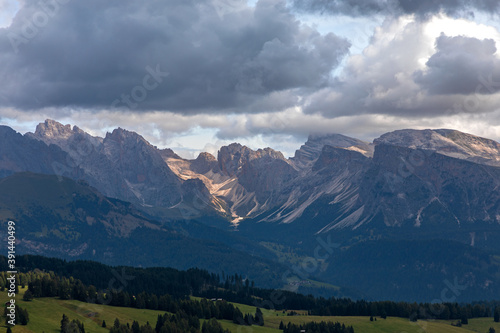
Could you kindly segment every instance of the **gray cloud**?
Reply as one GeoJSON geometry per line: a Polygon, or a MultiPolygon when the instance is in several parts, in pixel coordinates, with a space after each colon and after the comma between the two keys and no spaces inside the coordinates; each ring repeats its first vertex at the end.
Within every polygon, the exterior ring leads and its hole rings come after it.
{"type": "Polygon", "coordinates": [[[480,40],[480,39],[461,36],[450,37],[442,35],[436,39],[436,46],[437,52],[429,58],[426,64],[428,70],[415,72],[414,77],[416,82],[433,94],[471,94],[475,93],[484,94],[489,94],[494,93],[500,90],[500,86],[482,87],[482,82],[486,81],[489,76],[495,79],[500,79],[500,60],[495,56],[496,50],[495,42],[491,39],[480,40]]]}
{"type": "Polygon", "coordinates": [[[436,13],[443,12],[452,16],[473,16],[475,11],[482,11],[490,13],[500,13],[500,3],[496,0],[480,0],[476,1],[458,0],[437,1],[433,0],[293,0],[295,8],[301,10],[315,12],[355,16],[360,16],[378,14],[389,14],[397,16],[404,14],[415,14],[419,17],[424,18],[436,13]]]}
{"type": "Polygon", "coordinates": [[[348,41],[333,34],[321,35],[315,30],[302,25],[286,7],[284,0],[260,0],[255,7],[248,7],[243,0],[168,1],[90,0],[84,2],[64,0],[26,0],[9,28],[0,29],[0,74],[3,79],[0,85],[0,106],[24,109],[38,109],[46,107],[65,107],[105,109],[111,106],[136,110],[166,110],[184,113],[270,111],[297,104],[297,90],[318,89],[328,84],[329,74],[348,51],[350,45],[348,41]]]}

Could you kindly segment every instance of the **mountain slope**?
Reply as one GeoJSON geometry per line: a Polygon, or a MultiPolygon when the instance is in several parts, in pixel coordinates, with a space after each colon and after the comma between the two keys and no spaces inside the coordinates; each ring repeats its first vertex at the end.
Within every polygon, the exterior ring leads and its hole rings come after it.
{"type": "Polygon", "coordinates": [[[0,232],[0,237],[6,237],[6,222],[13,219],[16,223],[17,250],[19,254],[24,253],[70,258],[90,259],[114,265],[155,266],[168,266],[183,269],[198,267],[217,272],[223,271],[244,274],[265,286],[280,286],[279,273],[282,269],[280,265],[270,260],[252,256],[223,244],[215,241],[191,238],[146,217],[129,203],[105,197],[93,188],[82,182],[77,183],[67,178],[29,173],[19,173],[0,180],[0,221],[3,226],[0,232]]]}

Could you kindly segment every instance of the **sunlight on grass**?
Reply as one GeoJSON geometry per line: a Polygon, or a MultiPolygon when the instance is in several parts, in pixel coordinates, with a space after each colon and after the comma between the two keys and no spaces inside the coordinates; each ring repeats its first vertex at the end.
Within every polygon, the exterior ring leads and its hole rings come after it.
{"type": "MultiPolygon", "coordinates": [[[[132,323],[135,319],[142,325],[148,322],[154,327],[159,314],[164,314],[164,311],[159,311],[91,304],[81,302],[73,300],[61,300],[57,298],[39,298],[29,302],[22,301],[25,288],[16,298],[16,302],[22,307],[27,309],[31,320],[27,326],[17,326],[13,328],[14,333],[42,332],[49,333],[58,333],[62,316],[66,313],[70,320],[77,319],[83,322],[87,333],[106,333],[110,330],[101,327],[102,321],[106,321],[108,329],[117,317],[121,323],[132,323]]],[[[378,317],[376,321],[371,322],[368,317],[354,317],[332,316],[325,317],[315,316],[307,316],[305,311],[296,311],[302,315],[292,316],[287,316],[280,311],[262,309],[265,323],[264,327],[256,326],[239,326],[230,321],[224,320],[220,321],[224,328],[236,333],[277,333],[281,332],[278,328],[281,320],[285,325],[289,322],[297,324],[302,324],[313,321],[337,321],[346,325],[352,325],[356,333],[420,333],[424,332],[433,333],[451,333],[470,332],[487,333],[490,326],[496,329],[500,333],[500,323],[494,323],[492,318],[469,319],[469,324],[462,327],[455,327],[451,325],[451,321],[420,321],[413,323],[407,319],[390,317],[384,320],[378,317]]],[[[244,313],[255,313],[256,307],[236,303],[232,303],[244,313]]],[[[3,291],[0,295],[0,302],[5,303],[8,299],[7,294],[3,291]]],[[[5,327],[5,318],[2,318],[2,331],[5,327]]],[[[191,299],[201,299],[196,296],[191,299]]]]}

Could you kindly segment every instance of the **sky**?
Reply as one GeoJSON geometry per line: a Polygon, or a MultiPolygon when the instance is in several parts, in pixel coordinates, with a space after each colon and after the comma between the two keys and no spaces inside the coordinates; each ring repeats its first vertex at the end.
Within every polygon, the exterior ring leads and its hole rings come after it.
{"type": "Polygon", "coordinates": [[[165,0],[136,1],[132,0],[0,0],[0,124],[9,126],[22,133],[34,130],[37,124],[48,118],[67,124],[76,125],[94,135],[102,136],[118,127],[138,132],[155,146],[171,148],[183,157],[194,159],[201,150],[216,154],[220,146],[236,141],[254,149],[272,147],[291,157],[311,133],[338,133],[370,141],[384,133],[399,129],[451,128],[496,140],[500,140],[500,56],[497,49],[500,44],[500,2],[496,0],[452,0],[442,1],[420,0],[165,0]]]}

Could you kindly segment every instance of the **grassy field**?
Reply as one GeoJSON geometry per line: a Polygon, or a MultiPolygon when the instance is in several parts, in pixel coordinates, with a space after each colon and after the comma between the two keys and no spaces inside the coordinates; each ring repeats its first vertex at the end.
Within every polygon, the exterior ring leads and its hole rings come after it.
{"type": "Polygon", "coordinates": [[[461,327],[455,327],[451,325],[451,321],[420,321],[413,323],[407,319],[401,318],[393,318],[389,317],[386,319],[377,318],[377,321],[370,322],[369,317],[341,317],[297,316],[291,317],[269,317],[265,318],[266,326],[278,328],[281,320],[286,324],[290,322],[297,324],[301,324],[312,321],[318,322],[323,321],[337,321],[348,325],[352,325],[356,333],[367,333],[371,332],[378,333],[421,333],[425,332],[432,333],[448,333],[471,332],[478,332],[487,333],[489,328],[492,327],[498,332],[500,332],[500,323],[494,323],[492,318],[469,319],[469,324],[461,327]]]}
{"type": "MultiPolygon", "coordinates": [[[[71,319],[77,319],[84,322],[87,333],[104,333],[110,330],[101,327],[102,321],[106,321],[108,327],[112,326],[116,317],[123,323],[137,321],[142,325],[148,321],[154,328],[158,314],[164,314],[163,311],[144,310],[140,309],[116,307],[84,303],[72,300],[60,300],[56,298],[42,298],[27,302],[22,301],[23,290],[16,298],[16,302],[22,307],[27,309],[31,320],[27,326],[15,326],[12,332],[17,333],[37,332],[54,333],[59,332],[60,323],[63,312],[71,319]]],[[[450,325],[452,321],[419,321],[413,324],[407,319],[390,317],[386,319],[377,318],[377,321],[371,322],[368,317],[330,317],[306,316],[304,311],[296,311],[303,315],[293,316],[287,316],[280,311],[262,309],[266,323],[264,327],[254,326],[250,327],[240,326],[225,320],[220,321],[223,327],[237,333],[277,333],[281,332],[278,328],[281,321],[285,324],[289,322],[300,324],[312,321],[337,321],[353,326],[356,333],[443,333],[477,332],[484,333],[488,332],[489,327],[494,327],[496,331],[500,333],[500,323],[494,323],[492,318],[470,319],[469,324],[459,328],[450,325]]],[[[255,313],[256,307],[232,303],[244,313],[255,313]]],[[[0,296],[0,302],[5,303],[8,299],[6,293],[2,292],[0,296]]],[[[0,326],[0,332],[5,332],[6,328],[4,318],[0,326]]]]}
{"type": "MultiPolygon", "coordinates": [[[[496,329],[496,331],[500,333],[500,323],[494,323],[492,318],[469,319],[469,324],[461,327],[455,327],[450,324],[457,320],[443,321],[419,321],[415,323],[410,322],[408,319],[391,317],[385,319],[377,318],[377,321],[370,322],[369,317],[340,317],[335,316],[329,317],[311,316],[307,316],[305,311],[295,310],[302,315],[294,316],[288,316],[281,311],[277,311],[262,309],[265,320],[265,327],[263,328],[254,326],[250,327],[243,327],[227,322],[222,321],[222,325],[233,332],[281,332],[278,328],[281,321],[286,325],[289,322],[297,324],[302,324],[313,321],[317,322],[326,321],[340,322],[348,325],[352,325],[356,333],[421,333],[425,332],[432,333],[447,333],[476,332],[487,333],[490,326],[496,329]],[[269,331],[262,329],[269,328],[269,331]]],[[[256,307],[234,303],[235,306],[239,307],[242,313],[255,313],[256,307]]]]}
{"type": "MultiPolygon", "coordinates": [[[[16,302],[19,306],[28,310],[30,320],[27,326],[16,325],[12,331],[16,333],[26,332],[47,333],[53,333],[60,332],[60,323],[63,314],[66,314],[70,320],[77,319],[83,322],[87,333],[102,333],[109,332],[109,330],[101,327],[103,319],[109,328],[113,325],[115,318],[117,318],[123,323],[127,322],[132,323],[135,319],[142,325],[149,321],[153,328],[156,323],[158,314],[164,314],[164,311],[145,310],[140,309],[128,308],[114,307],[103,305],[90,304],[72,300],[60,300],[56,298],[39,298],[29,302],[22,301],[22,295],[23,291],[21,289],[21,295],[17,295],[16,302]]],[[[7,293],[0,293],[0,301],[3,304],[8,301],[7,293]]],[[[1,325],[6,328],[4,319],[3,319],[1,325]]],[[[0,332],[5,332],[5,328],[2,328],[0,332]]]]}

